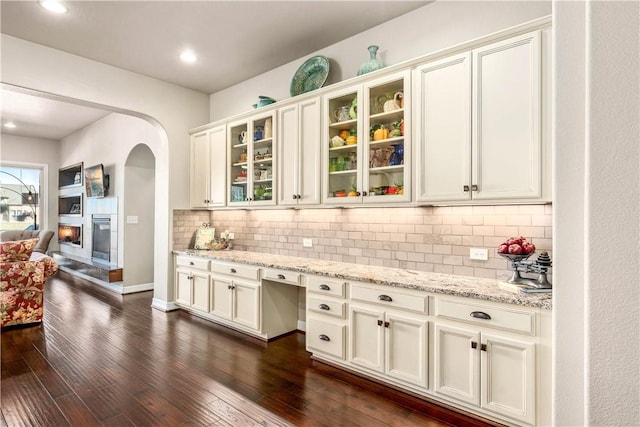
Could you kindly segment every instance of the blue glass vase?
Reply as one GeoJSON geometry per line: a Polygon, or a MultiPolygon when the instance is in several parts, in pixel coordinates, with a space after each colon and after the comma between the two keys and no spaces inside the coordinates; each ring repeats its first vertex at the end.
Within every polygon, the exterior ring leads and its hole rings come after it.
{"type": "Polygon", "coordinates": [[[402,165],[403,163],[404,149],[403,144],[393,144],[394,150],[389,159],[389,165],[391,166],[402,165]]]}
{"type": "Polygon", "coordinates": [[[357,75],[362,75],[383,68],[385,65],[381,60],[376,57],[379,47],[375,45],[367,47],[370,55],[370,59],[366,62],[362,63],[358,70],[357,75]]]}

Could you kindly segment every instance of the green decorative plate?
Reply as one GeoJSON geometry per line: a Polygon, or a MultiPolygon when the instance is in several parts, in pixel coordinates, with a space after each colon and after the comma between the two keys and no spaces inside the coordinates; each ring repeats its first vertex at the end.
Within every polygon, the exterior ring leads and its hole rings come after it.
{"type": "Polygon", "coordinates": [[[329,70],[329,60],[324,56],[314,56],[303,63],[296,72],[291,82],[290,91],[291,96],[294,96],[318,89],[324,85],[328,76],[329,70]]]}

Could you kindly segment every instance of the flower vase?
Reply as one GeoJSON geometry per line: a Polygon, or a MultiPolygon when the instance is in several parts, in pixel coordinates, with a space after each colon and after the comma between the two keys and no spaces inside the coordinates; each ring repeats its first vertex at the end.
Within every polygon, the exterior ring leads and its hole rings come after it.
{"type": "Polygon", "coordinates": [[[381,60],[376,57],[379,47],[375,45],[367,47],[370,55],[370,59],[366,62],[362,63],[358,70],[357,75],[362,75],[383,68],[385,65],[381,60]]]}

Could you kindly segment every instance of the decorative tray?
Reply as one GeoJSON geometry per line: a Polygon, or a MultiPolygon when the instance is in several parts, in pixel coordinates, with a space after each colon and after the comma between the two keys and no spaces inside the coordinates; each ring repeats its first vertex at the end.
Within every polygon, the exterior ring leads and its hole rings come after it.
{"type": "Polygon", "coordinates": [[[329,70],[329,60],[324,56],[319,55],[310,58],[301,65],[295,73],[291,83],[290,90],[291,96],[294,96],[318,89],[324,85],[328,76],[329,70]]]}

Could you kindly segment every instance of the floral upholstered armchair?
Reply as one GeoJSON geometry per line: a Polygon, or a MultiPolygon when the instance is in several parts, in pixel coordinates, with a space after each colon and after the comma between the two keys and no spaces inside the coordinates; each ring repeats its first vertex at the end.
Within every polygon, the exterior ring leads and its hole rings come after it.
{"type": "Polygon", "coordinates": [[[43,314],[44,285],[47,278],[56,273],[58,268],[57,263],[50,257],[44,254],[32,251],[39,239],[29,239],[18,241],[4,242],[0,243],[0,327],[41,322],[43,314]]]}

